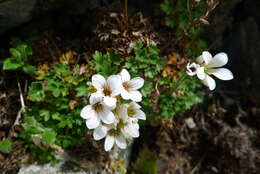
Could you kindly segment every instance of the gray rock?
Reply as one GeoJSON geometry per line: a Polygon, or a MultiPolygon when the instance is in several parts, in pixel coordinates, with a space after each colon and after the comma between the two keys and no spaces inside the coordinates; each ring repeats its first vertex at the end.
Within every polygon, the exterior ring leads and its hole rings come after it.
{"type": "Polygon", "coordinates": [[[107,0],[0,0],[0,34],[12,28],[17,27],[29,21],[33,18],[40,17],[40,19],[48,16],[51,18],[50,14],[52,14],[52,12],[56,12],[65,16],[64,19],[68,16],[72,16],[77,18],[77,15],[85,15],[92,17],[100,16],[100,14],[104,9],[108,9],[112,6],[118,1],[112,0],[111,1],[107,0]]]}
{"type": "Polygon", "coordinates": [[[36,0],[5,0],[7,1],[0,2],[0,33],[9,29],[13,27],[17,26],[26,22],[30,20],[31,18],[31,13],[36,3],[36,0]]]}

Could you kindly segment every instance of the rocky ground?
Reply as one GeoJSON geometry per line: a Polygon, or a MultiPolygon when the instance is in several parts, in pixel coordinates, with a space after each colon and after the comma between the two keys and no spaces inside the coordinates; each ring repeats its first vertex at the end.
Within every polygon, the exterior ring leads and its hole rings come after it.
{"type": "MultiPolygon", "coordinates": [[[[150,121],[146,126],[142,128],[141,137],[134,142],[131,154],[129,158],[129,173],[148,173],[152,171],[143,170],[144,160],[151,169],[156,168],[159,174],[192,173],[198,173],[213,174],[217,173],[240,174],[249,173],[255,174],[260,173],[260,90],[259,70],[260,62],[257,58],[259,54],[259,41],[260,3],[253,0],[233,0],[222,4],[214,11],[211,17],[211,25],[206,30],[204,37],[211,43],[211,50],[217,52],[221,50],[227,52],[231,61],[230,68],[234,73],[235,79],[228,85],[224,83],[212,94],[208,93],[206,97],[206,104],[197,106],[181,115],[169,120],[150,121]]],[[[26,38],[37,35],[39,39],[33,44],[34,55],[31,63],[36,65],[40,62],[52,62],[62,52],[69,50],[76,51],[79,57],[88,57],[96,50],[106,50],[108,43],[100,42],[100,38],[96,36],[96,32],[105,32],[96,26],[103,19],[103,15],[119,6],[120,1],[99,0],[83,1],[76,2],[68,0],[64,3],[59,0],[47,1],[36,0],[32,1],[24,0],[5,0],[0,2],[0,18],[1,46],[0,51],[1,59],[7,56],[10,38],[15,36],[26,38]]],[[[24,144],[18,137],[21,127],[15,123],[20,109],[20,103],[18,87],[16,83],[17,74],[12,72],[5,72],[0,70],[0,139],[9,138],[17,141],[10,154],[0,154],[0,168],[2,173],[17,173],[22,163],[27,159],[28,155],[24,148],[24,144]]],[[[143,15],[153,25],[156,20],[152,16],[152,3],[136,1],[131,1],[129,7],[130,13],[134,14],[141,10],[143,15]]],[[[95,161],[106,161],[109,156],[106,152],[97,150],[98,145],[93,146],[94,151],[83,151],[70,152],[76,154],[85,154],[95,161]]],[[[25,75],[19,75],[24,96],[27,92],[27,86],[31,79],[25,75]]],[[[163,40],[163,29],[150,36],[155,40],[163,40]]],[[[133,18],[132,26],[137,28],[141,18],[140,14],[133,18]]],[[[121,46],[124,52],[124,44],[117,44],[123,41],[112,40],[115,48],[121,46]]],[[[144,29],[150,33],[154,32],[149,23],[144,29]]],[[[91,148],[87,143],[78,149],[91,148]]],[[[72,166],[79,166],[77,163],[72,166]]]]}

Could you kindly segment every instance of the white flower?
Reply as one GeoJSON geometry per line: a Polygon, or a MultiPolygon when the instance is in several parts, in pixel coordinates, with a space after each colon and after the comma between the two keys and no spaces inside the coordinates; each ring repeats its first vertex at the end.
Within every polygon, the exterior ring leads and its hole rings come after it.
{"type": "Polygon", "coordinates": [[[116,115],[119,121],[117,123],[122,130],[123,134],[127,137],[132,137],[136,138],[139,137],[139,128],[138,119],[142,119],[145,120],[145,114],[140,110],[140,106],[137,104],[133,102],[130,104],[124,104],[118,107],[116,113],[116,115]]]}
{"type": "Polygon", "coordinates": [[[115,143],[119,148],[124,149],[127,147],[127,143],[126,139],[134,137],[134,138],[139,137],[139,127],[138,123],[130,119],[125,112],[126,112],[125,105],[119,105],[115,110],[116,116],[117,118],[115,123],[109,125],[101,124],[94,130],[94,132],[93,136],[95,140],[99,140],[104,138],[105,136],[105,142],[104,147],[106,151],[107,151],[111,150],[115,143]]]}
{"type": "Polygon", "coordinates": [[[215,89],[216,85],[215,80],[209,75],[213,75],[216,77],[222,80],[229,80],[233,79],[233,75],[231,71],[226,68],[219,68],[227,64],[228,60],[228,57],[226,53],[219,53],[212,58],[212,56],[209,52],[205,51],[204,51],[201,56],[200,56],[196,59],[197,64],[195,63],[187,64],[187,74],[192,76],[195,75],[201,80],[204,85],[208,86],[210,90],[211,90],[215,89]]]}
{"type": "Polygon", "coordinates": [[[85,119],[86,119],[86,124],[89,129],[93,129],[98,127],[100,125],[101,121],[107,124],[110,124],[115,122],[115,116],[111,110],[115,108],[111,107],[108,107],[108,106],[104,104],[102,97],[90,96],[89,103],[90,101],[90,105],[85,106],[82,110],[80,114],[81,117],[85,119]]]}
{"type": "Polygon", "coordinates": [[[121,93],[122,98],[126,100],[131,99],[132,101],[139,102],[142,100],[142,96],[140,92],[137,90],[140,89],[144,84],[144,79],[139,77],[134,77],[136,78],[131,79],[130,75],[126,69],[123,69],[120,73],[121,78],[122,82],[122,88],[123,86],[121,93]]]}
{"type": "Polygon", "coordinates": [[[115,97],[121,93],[122,86],[121,85],[121,79],[119,75],[113,75],[109,76],[107,80],[101,75],[97,74],[92,76],[92,85],[95,87],[97,91],[96,92],[91,95],[93,95],[97,97],[103,97],[104,101],[104,102],[107,106],[112,107],[116,105],[116,101],[117,101],[115,97]]]}
{"type": "Polygon", "coordinates": [[[141,110],[141,106],[135,102],[131,102],[130,104],[124,104],[123,107],[125,108],[121,108],[125,110],[124,112],[127,116],[128,117],[131,119],[136,119],[136,120],[140,119],[142,120],[146,120],[146,116],[144,112],[141,110]]]}

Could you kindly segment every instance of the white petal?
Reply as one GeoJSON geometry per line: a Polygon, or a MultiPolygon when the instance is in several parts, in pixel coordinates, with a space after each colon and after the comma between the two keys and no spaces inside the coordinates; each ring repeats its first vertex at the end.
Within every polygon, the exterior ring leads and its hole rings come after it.
{"type": "Polygon", "coordinates": [[[104,96],[99,93],[94,93],[92,94],[91,95],[89,99],[89,101],[91,105],[95,104],[99,102],[102,102],[103,98],[102,97],[104,96]]]}
{"type": "Polygon", "coordinates": [[[210,90],[214,90],[216,86],[215,80],[208,75],[207,74],[204,80],[202,80],[202,82],[203,84],[209,87],[210,90]]]}
{"type": "Polygon", "coordinates": [[[102,75],[96,74],[97,75],[93,75],[92,78],[92,85],[97,89],[102,89],[105,84],[106,84],[106,80],[105,79],[102,75]]]}
{"type": "Polygon", "coordinates": [[[192,72],[186,71],[186,72],[189,76],[193,76],[196,75],[196,72],[192,72]]]}
{"type": "Polygon", "coordinates": [[[222,80],[229,80],[233,79],[233,75],[231,71],[225,68],[219,68],[215,69],[212,69],[210,72],[210,74],[212,74],[218,78],[222,80]]]}
{"type": "Polygon", "coordinates": [[[120,73],[120,75],[123,83],[124,82],[129,81],[131,77],[130,76],[129,72],[125,69],[123,69],[120,73]]]}
{"type": "Polygon", "coordinates": [[[136,77],[131,80],[129,82],[130,85],[132,90],[136,90],[140,88],[144,85],[144,79],[139,77],[136,77]]]}
{"type": "Polygon", "coordinates": [[[104,98],[104,102],[108,107],[112,107],[116,105],[116,100],[117,102],[116,98],[112,97],[105,96],[104,98]]]}
{"type": "Polygon", "coordinates": [[[88,119],[94,116],[95,115],[95,111],[93,110],[91,105],[88,105],[84,107],[81,111],[80,116],[85,119],[88,119]]]}
{"type": "Polygon", "coordinates": [[[112,75],[108,77],[107,82],[107,83],[109,87],[112,91],[111,97],[112,96],[116,96],[120,94],[122,89],[122,84],[121,77],[118,75],[112,75]]]}
{"type": "Polygon", "coordinates": [[[135,115],[134,116],[134,117],[142,120],[146,120],[146,116],[144,112],[141,110],[137,110],[135,115]]]}
{"type": "Polygon", "coordinates": [[[137,127],[135,126],[134,125],[129,123],[129,124],[125,126],[125,132],[129,135],[135,138],[138,137],[139,137],[139,130],[135,128],[137,127]]]}
{"type": "Polygon", "coordinates": [[[121,93],[121,97],[126,100],[129,100],[131,98],[131,94],[127,91],[128,90],[122,89],[121,93]]]}
{"type": "Polygon", "coordinates": [[[200,56],[196,59],[196,62],[200,63],[198,64],[203,64],[204,60],[203,61],[203,56],[202,55],[200,56]]]}
{"type": "Polygon", "coordinates": [[[91,119],[86,120],[86,124],[89,130],[90,129],[94,129],[98,127],[100,123],[100,120],[96,115],[90,118],[91,119]]]}
{"type": "Polygon", "coordinates": [[[131,98],[130,99],[136,102],[140,102],[142,99],[142,94],[138,91],[130,91],[131,98]]]}
{"type": "Polygon", "coordinates": [[[202,54],[202,57],[204,61],[205,65],[206,65],[212,60],[212,56],[208,51],[204,51],[202,54]]]}
{"type": "Polygon", "coordinates": [[[112,136],[108,136],[110,135],[106,136],[104,147],[105,147],[105,151],[110,151],[112,148],[115,142],[115,138],[112,136]]]}
{"type": "Polygon", "coordinates": [[[100,125],[94,130],[93,136],[95,140],[99,140],[103,138],[107,135],[108,128],[106,126],[100,125]]]}
{"type": "Polygon", "coordinates": [[[197,70],[197,69],[201,66],[197,64],[193,62],[193,63],[190,64],[189,62],[186,66],[187,71],[186,71],[188,75],[193,76],[195,75],[197,70]]]}
{"type": "Polygon", "coordinates": [[[202,80],[204,79],[206,75],[204,71],[204,67],[201,67],[197,69],[196,74],[197,72],[197,77],[202,80]]]}
{"type": "Polygon", "coordinates": [[[132,102],[128,105],[132,105],[130,106],[132,107],[136,110],[141,108],[141,106],[135,102],[132,102]]]}
{"type": "Polygon", "coordinates": [[[127,104],[123,104],[119,106],[118,115],[118,117],[121,117],[119,118],[125,121],[128,119],[127,110],[127,104]]]}
{"type": "Polygon", "coordinates": [[[106,109],[102,112],[98,113],[102,121],[107,124],[111,124],[115,122],[115,117],[113,113],[114,112],[109,111],[111,110],[106,109]]]}
{"type": "Polygon", "coordinates": [[[133,123],[134,128],[137,130],[139,130],[139,125],[136,121],[136,123],[133,123]]]}
{"type": "Polygon", "coordinates": [[[215,55],[208,65],[207,67],[220,67],[226,65],[228,61],[228,57],[226,53],[217,53],[219,54],[215,55]]]}
{"type": "Polygon", "coordinates": [[[126,142],[125,138],[122,136],[117,136],[116,138],[115,136],[115,141],[117,146],[122,149],[125,149],[127,145],[126,142]]]}

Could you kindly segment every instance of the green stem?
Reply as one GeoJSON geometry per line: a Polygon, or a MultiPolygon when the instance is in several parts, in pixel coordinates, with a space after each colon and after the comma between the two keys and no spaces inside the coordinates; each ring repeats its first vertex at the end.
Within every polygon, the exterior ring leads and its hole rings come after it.
{"type": "Polygon", "coordinates": [[[178,81],[174,88],[174,91],[172,92],[176,92],[181,85],[182,83],[183,85],[183,83],[186,79],[188,76],[185,72],[180,79],[178,81]]]}

